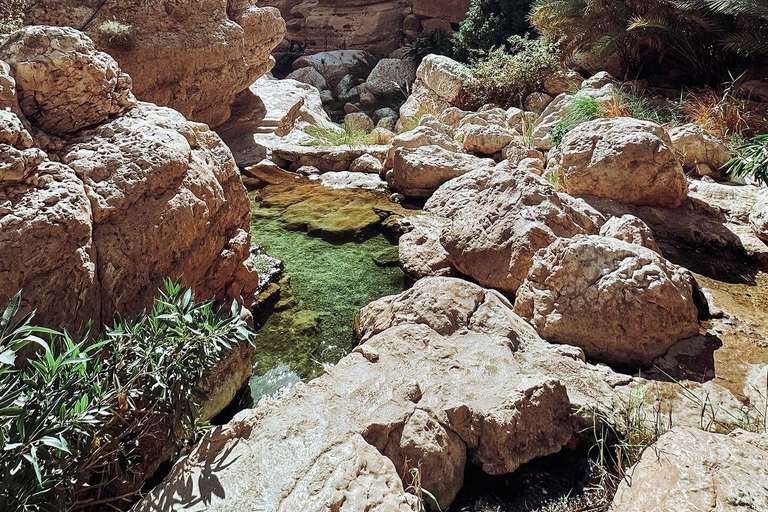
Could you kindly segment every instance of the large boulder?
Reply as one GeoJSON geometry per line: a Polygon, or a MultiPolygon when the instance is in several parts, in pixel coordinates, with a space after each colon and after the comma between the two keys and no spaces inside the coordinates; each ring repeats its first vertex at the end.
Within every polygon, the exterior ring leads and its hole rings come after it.
{"type": "Polygon", "coordinates": [[[413,60],[407,59],[400,59],[386,58],[379,61],[368,76],[366,82],[366,86],[369,91],[375,95],[384,97],[402,94],[409,90],[416,77],[416,66],[413,60]]]}
{"type": "Polygon", "coordinates": [[[0,288],[0,304],[23,288],[22,310],[38,309],[36,320],[43,325],[77,332],[91,319],[97,327],[119,314],[134,315],[151,304],[164,279],[183,277],[183,283],[195,289],[198,298],[238,299],[250,305],[258,281],[250,260],[250,207],[230,150],[204,125],[188,122],[179,112],[145,103],[111,109],[130,96],[130,82],[109,55],[94,51],[87,37],[68,28],[28,27],[14,35],[0,50],[13,66],[0,65],[9,71],[2,88],[26,99],[30,90],[50,107],[29,120],[6,110],[0,119],[0,181],[2,240],[3,279],[0,288]],[[40,150],[24,127],[34,120],[35,142],[57,140],[47,146],[48,154],[40,150]],[[17,87],[13,74],[19,68],[22,79],[17,87]],[[53,138],[44,129],[63,134],[64,139],[53,138]]]}
{"type": "Polygon", "coordinates": [[[674,208],[680,206],[686,198],[688,190],[687,180],[673,149],[669,136],[662,127],[654,123],[628,118],[600,119],[584,123],[566,135],[561,144],[550,158],[547,171],[556,176],[562,190],[574,196],[589,195],[607,198],[628,204],[674,208]]]}
{"type": "Polygon", "coordinates": [[[447,253],[449,262],[454,268],[485,286],[513,295],[525,279],[536,251],[551,244],[559,237],[596,233],[602,221],[600,214],[583,204],[564,195],[559,195],[546,180],[525,171],[511,168],[477,170],[450,181],[439,188],[427,202],[424,209],[425,213],[446,218],[450,221],[440,232],[441,244],[447,253]]]}
{"type": "Polygon", "coordinates": [[[625,214],[620,217],[611,217],[601,228],[599,233],[601,236],[619,239],[631,244],[639,245],[652,250],[657,253],[661,254],[661,251],[655,239],[653,232],[647,224],[637,217],[629,214],[625,214]]]}
{"type": "Polygon", "coordinates": [[[443,133],[436,130],[428,126],[417,126],[416,128],[399,134],[390,141],[391,148],[388,152],[384,167],[391,168],[393,164],[394,155],[397,149],[402,148],[415,149],[424,146],[430,145],[439,146],[447,151],[457,152],[461,152],[461,145],[443,133]]]}
{"type": "Polygon", "coordinates": [[[28,12],[26,22],[32,24],[68,26],[84,30],[95,42],[97,48],[110,54],[133,79],[133,92],[139,99],[174,108],[190,119],[214,126],[221,124],[230,117],[230,107],[236,96],[272,67],[271,51],[283,38],[285,27],[277,9],[255,7],[253,0],[230,1],[212,0],[195,1],[157,0],[150,1],[122,0],[95,2],[88,0],[41,0],[34,3],[28,12]]]}
{"type": "Polygon", "coordinates": [[[424,18],[433,18],[447,21],[451,23],[459,23],[464,20],[471,5],[471,0],[450,0],[443,2],[437,2],[430,0],[413,0],[413,11],[415,15],[424,18]]]}
{"type": "Polygon", "coordinates": [[[693,170],[702,165],[708,166],[712,172],[716,173],[729,161],[730,155],[727,146],[696,124],[691,123],[670,129],[669,134],[674,149],[677,153],[685,170],[693,170]]]}
{"type": "Polygon", "coordinates": [[[110,56],[96,50],[93,41],[79,31],[67,27],[55,28],[34,26],[25,27],[11,35],[0,48],[0,59],[7,62],[15,78],[18,102],[24,115],[42,130],[53,135],[62,136],[88,126],[105,121],[111,116],[119,115],[137,103],[131,92],[131,78],[125,74],[110,56]]]}
{"type": "Polygon", "coordinates": [[[616,239],[597,236],[577,236],[569,239],[560,238],[537,254],[526,279],[517,291],[515,311],[530,322],[541,336],[549,341],[578,346],[591,358],[614,363],[649,364],[664,353],[678,340],[699,334],[698,312],[694,299],[694,281],[688,272],[668,262],[652,250],[616,239]]]}
{"type": "Polygon", "coordinates": [[[462,141],[462,145],[464,150],[470,153],[485,155],[492,155],[499,152],[509,145],[515,138],[515,133],[508,129],[497,125],[484,125],[468,124],[459,130],[462,141]]]}
{"type": "Polygon", "coordinates": [[[765,463],[768,453],[768,436],[738,430],[729,435],[706,432],[691,428],[676,428],[660,437],[656,443],[644,451],[640,461],[630,472],[631,480],[624,479],[620,482],[610,512],[699,512],[703,511],[748,512],[768,509],[768,467],[765,463]]]}
{"type": "Polygon", "coordinates": [[[468,72],[466,66],[445,56],[440,55],[430,54],[423,59],[417,70],[417,77],[423,84],[437,95],[441,99],[453,105],[458,103],[463,86],[464,80],[468,72]]]}
{"type": "Polygon", "coordinates": [[[428,145],[415,148],[397,148],[394,153],[392,171],[387,173],[387,181],[392,188],[409,197],[428,197],[444,183],[452,179],[472,171],[479,169],[492,167],[496,162],[489,159],[483,159],[467,154],[454,152],[435,145],[428,145]]]}
{"type": "Polygon", "coordinates": [[[411,469],[417,469],[422,487],[435,496],[439,507],[446,510],[462,485],[467,460],[491,474],[509,473],[533,458],[558,451],[572,436],[571,407],[565,387],[549,376],[533,373],[515,359],[520,340],[537,337],[500,295],[461,280],[424,281],[405,295],[384,298],[363,309],[357,332],[365,341],[324,375],[306,385],[296,386],[281,400],[261,401],[255,409],[241,412],[229,424],[209,432],[187,458],[178,463],[165,481],[134,509],[138,512],[160,509],[168,495],[186,509],[207,511],[246,509],[256,504],[267,510],[415,511],[422,510],[405,488],[413,483],[411,469]],[[201,479],[213,479],[220,491],[199,500],[206,491],[201,479]]]}

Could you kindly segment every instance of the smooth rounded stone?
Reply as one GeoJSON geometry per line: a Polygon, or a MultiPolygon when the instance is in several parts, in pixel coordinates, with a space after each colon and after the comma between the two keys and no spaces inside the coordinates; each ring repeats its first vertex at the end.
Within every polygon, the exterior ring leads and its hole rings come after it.
{"type": "Polygon", "coordinates": [[[472,171],[479,169],[492,167],[495,163],[493,160],[480,158],[472,155],[454,152],[435,145],[428,145],[415,148],[397,148],[394,152],[392,171],[387,174],[387,181],[392,188],[410,197],[428,197],[444,183],[452,179],[472,171]]]}
{"type": "MultiPolygon", "coordinates": [[[[387,128],[387,126],[390,126],[390,123],[381,122],[386,120],[384,118],[377,123],[377,127],[371,131],[371,135],[375,144],[380,145],[389,145],[396,135],[392,130],[387,128]]],[[[391,124],[393,127],[395,123],[395,120],[393,117],[391,124]]]]}
{"type": "Polygon", "coordinates": [[[366,80],[367,88],[372,94],[382,97],[394,96],[408,90],[415,80],[416,76],[416,65],[414,61],[410,59],[402,59],[386,58],[379,61],[368,76],[366,80]]]}
{"type": "MultiPolygon", "coordinates": [[[[684,168],[688,170],[696,169],[700,165],[705,165],[716,171],[722,168],[730,159],[730,153],[725,145],[696,124],[691,123],[673,128],[669,132],[669,136],[675,151],[678,155],[684,168]]],[[[712,175],[711,171],[705,175],[712,175]]]]}
{"type": "Polygon", "coordinates": [[[566,135],[557,150],[550,156],[548,170],[558,177],[558,183],[562,190],[574,196],[588,195],[612,199],[623,203],[645,206],[659,206],[667,208],[677,208],[684,202],[688,192],[688,182],[672,148],[672,144],[666,131],[655,123],[628,118],[609,119],[600,119],[584,123],[566,135]]]}
{"type": "Polygon", "coordinates": [[[606,237],[618,239],[628,243],[643,246],[661,255],[662,253],[655,239],[653,232],[647,224],[637,217],[627,214],[620,217],[611,217],[600,229],[600,235],[606,237]]]}
{"type": "Polygon", "coordinates": [[[394,137],[391,141],[391,146],[384,164],[386,168],[391,168],[396,150],[400,148],[406,148],[413,149],[428,145],[437,146],[452,152],[461,152],[461,145],[457,142],[445,134],[427,126],[419,126],[409,131],[404,132],[394,137]]]}
{"type": "Polygon", "coordinates": [[[545,78],[543,84],[544,91],[548,94],[553,97],[563,93],[571,93],[576,91],[581,87],[583,80],[580,74],[572,70],[560,66],[545,78]]]}
{"type": "MultiPolygon", "coordinates": [[[[398,114],[393,108],[389,107],[384,107],[378,109],[374,111],[373,115],[374,119],[379,120],[379,121],[386,118],[397,118],[398,114]]],[[[394,122],[393,125],[394,128],[394,122]]]]}
{"type": "Polygon", "coordinates": [[[344,125],[349,129],[355,131],[369,132],[373,130],[374,126],[373,120],[368,115],[363,112],[353,112],[347,114],[344,118],[344,125]]]}
{"type": "MultiPolygon", "coordinates": [[[[375,61],[370,53],[360,50],[333,50],[302,56],[295,60],[292,66],[294,70],[306,67],[311,67],[317,70],[325,79],[339,97],[339,83],[348,76],[346,82],[351,83],[354,78],[366,78],[372,69],[375,61]]],[[[348,90],[352,86],[347,86],[344,90],[348,90]]]]}
{"type": "Polygon", "coordinates": [[[422,61],[417,70],[417,78],[421,80],[423,84],[437,95],[441,99],[450,104],[456,104],[460,96],[463,86],[463,81],[468,72],[466,66],[448,57],[440,55],[429,54],[422,61]]]}
{"type": "Polygon", "coordinates": [[[53,135],[62,136],[106,120],[111,116],[121,114],[137,103],[131,92],[131,78],[121,70],[116,61],[107,54],[96,50],[92,40],[82,33],[69,27],[54,27],[30,26],[15,32],[0,47],[0,59],[8,63],[15,79],[19,105],[25,116],[42,130],[53,135]]]}
{"type": "Polygon", "coordinates": [[[448,254],[448,260],[454,268],[481,284],[512,296],[525,279],[536,251],[547,246],[559,237],[569,237],[579,234],[597,233],[602,216],[584,203],[580,203],[565,195],[558,195],[549,183],[539,176],[511,167],[501,166],[475,171],[450,181],[439,188],[426,203],[424,213],[445,217],[452,222],[441,233],[441,243],[448,254]]]}
{"type": "Polygon", "coordinates": [[[693,278],[687,271],[670,263],[650,249],[616,239],[599,236],[577,236],[558,239],[535,256],[527,277],[517,291],[515,311],[530,322],[541,336],[549,341],[578,346],[591,358],[612,363],[648,364],[665,353],[676,341],[699,334],[698,311],[693,298],[693,278]]]}
{"type": "Polygon", "coordinates": [[[495,125],[482,126],[471,124],[463,127],[459,130],[458,135],[462,140],[462,146],[464,150],[470,153],[486,155],[491,155],[500,151],[510,144],[515,139],[515,134],[511,131],[495,125]]]}
{"type": "Polygon", "coordinates": [[[382,162],[374,156],[369,154],[363,154],[350,164],[349,171],[357,173],[366,173],[379,175],[383,168],[382,162]]]}
{"type": "Polygon", "coordinates": [[[755,234],[764,241],[768,242],[768,192],[762,192],[749,214],[749,222],[755,234]]]}
{"type": "Polygon", "coordinates": [[[346,103],[343,108],[344,113],[347,114],[357,113],[362,111],[361,107],[352,103],[346,103]]]}
{"type": "Polygon", "coordinates": [[[284,78],[294,80],[313,86],[322,92],[323,91],[330,90],[330,86],[322,75],[314,68],[307,66],[309,67],[300,68],[293,71],[284,78]]]}
{"type": "Polygon", "coordinates": [[[528,172],[541,176],[545,173],[545,169],[544,164],[542,160],[538,158],[525,158],[517,164],[519,169],[528,172]]]}
{"type": "Polygon", "coordinates": [[[112,55],[133,82],[133,92],[138,99],[174,108],[189,119],[215,127],[227,121],[236,97],[273,66],[272,51],[283,39],[285,26],[278,10],[270,7],[256,7],[249,1],[234,2],[157,0],[148,1],[120,0],[101,2],[62,0],[39,0],[30,6],[26,23],[41,25],[65,25],[84,30],[95,42],[98,49],[112,55]],[[114,34],[106,24],[118,22],[128,27],[128,33],[123,37],[114,34]]]}
{"type": "Polygon", "coordinates": [[[643,452],[641,459],[631,470],[631,486],[625,479],[620,482],[610,512],[698,512],[705,511],[750,512],[768,509],[768,466],[764,463],[768,455],[768,435],[751,433],[739,429],[728,435],[708,432],[698,429],[677,427],[662,435],[657,442],[643,452]]]}
{"type": "Polygon", "coordinates": [[[553,97],[546,93],[537,91],[530,94],[524,99],[524,107],[526,111],[531,111],[537,114],[541,114],[553,101],[553,97]]]}
{"type": "MultiPolygon", "coordinates": [[[[357,80],[351,74],[345,74],[333,87],[334,96],[340,100],[350,97],[350,92],[354,89],[357,84],[357,80]]],[[[356,90],[354,94],[357,94],[356,90]]]]}

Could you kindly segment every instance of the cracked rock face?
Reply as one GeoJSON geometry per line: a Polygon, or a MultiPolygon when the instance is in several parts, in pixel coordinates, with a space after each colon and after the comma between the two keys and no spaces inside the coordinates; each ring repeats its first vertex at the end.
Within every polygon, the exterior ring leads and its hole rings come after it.
{"type": "Polygon", "coordinates": [[[95,49],[92,41],[83,34],[70,27],[25,27],[11,35],[0,48],[0,60],[5,60],[11,69],[16,83],[18,102],[25,117],[44,131],[55,136],[62,136],[104,121],[110,117],[121,114],[134,105],[135,101],[131,92],[131,80],[111,57],[95,49]]]}
{"type": "Polygon", "coordinates": [[[616,239],[597,236],[577,236],[570,239],[559,239],[536,254],[526,280],[518,290],[514,311],[531,322],[541,336],[549,341],[578,346],[590,357],[606,362],[650,364],[653,359],[662,355],[678,340],[699,334],[698,312],[693,299],[693,279],[689,272],[668,262],[652,250],[616,239]]]}
{"type": "Polygon", "coordinates": [[[66,26],[82,29],[95,41],[97,48],[110,54],[133,79],[133,92],[141,100],[175,108],[189,119],[215,126],[224,123],[230,116],[230,106],[238,93],[246,90],[254,81],[272,68],[274,62],[269,53],[283,39],[285,25],[277,9],[255,7],[253,0],[154,0],[150,1],[128,0],[111,0],[105,3],[88,0],[39,0],[27,14],[26,23],[66,26]],[[111,27],[119,23],[118,31],[111,27]]]}
{"type": "Polygon", "coordinates": [[[768,509],[768,468],[765,463],[768,453],[768,435],[750,433],[739,430],[729,435],[710,433],[690,428],[676,428],[661,437],[654,446],[645,450],[640,461],[631,471],[631,485],[625,479],[620,483],[610,512],[644,512],[648,511],[669,512],[748,512],[768,509]]]}
{"type": "Polygon", "coordinates": [[[183,276],[183,282],[194,289],[198,298],[241,299],[248,305],[257,286],[257,276],[249,261],[250,211],[247,197],[229,149],[204,125],[189,122],[178,112],[151,104],[121,105],[123,99],[131,98],[130,81],[108,55],[95,51],[87,37],[69,28],[28,27],[16,33],[0,50],[11,66],[0,61],[0,95],[11,110],[3,110],[0,119],[0,255],[2,278],[0,301],[4,302],[23,288],[22,310],[38,309],[36,319],[42,325],[79,332],[90,319],[97,325],[110,321],[115,314],[134,315],[150,304],[164,279],[183,276]],[[14,110],[17,95],[24,110],[25,98],[47,99],[49,107],[42,116],[28,118],[14,110]],[[44,132],[50,126],[62,139],[44,132]],[[16,69],[22,78],[17,84],[16,69]]]}

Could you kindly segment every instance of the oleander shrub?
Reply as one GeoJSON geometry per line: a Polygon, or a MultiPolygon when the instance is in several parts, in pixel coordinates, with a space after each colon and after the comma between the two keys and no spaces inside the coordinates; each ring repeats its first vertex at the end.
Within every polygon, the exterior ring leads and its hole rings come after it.
{"type": "Polygon", "coordinates": [[[725,170],[731,175],[737,177],[748,177],[763,185],[768,185],[768,134],[764,134],[753,137],[745,144],[737,149],[736,154],[726,165],[725,170]]]}
{"type": "Polygon", "coordinates": [[[206,396],[201,386],[208,371],[236,344],[253,342],[254,334],[240,317],[237,302],[230,308],[219,308],[211,301],[195,302],[192,292],[169,280],[151,310],[130,319],[117,319],[93,342],[88,329],[80,335],[33,326],[34,313],[18,317],[20,293],[9,303],[0,319],[0,502],[7,511],[37,511],[90,510],[97,506],[120,510],[129,507],[137,486],[125,488],[121,483],[130,482],[150,445],[178,450],[190,441],[202,425],[199,409],[206,396]],[[32,350],[33,354],[24,360],[20,354],[32,350]]]}

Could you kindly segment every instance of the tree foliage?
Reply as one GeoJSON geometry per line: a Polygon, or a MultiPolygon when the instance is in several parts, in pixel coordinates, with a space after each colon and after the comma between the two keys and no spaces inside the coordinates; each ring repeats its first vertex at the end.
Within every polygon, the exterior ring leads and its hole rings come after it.
{"type": "Polygon", "coordinates": [[[458,57],[464,60],[471,59],[488,53],[492,50],[507,47],[508,41],[511,36],[517,35],[521,36],[532,31],[527,17],[531,6],[531,0],[472,0],[471,6],[455,37],[455,51],[458,57]]]}

